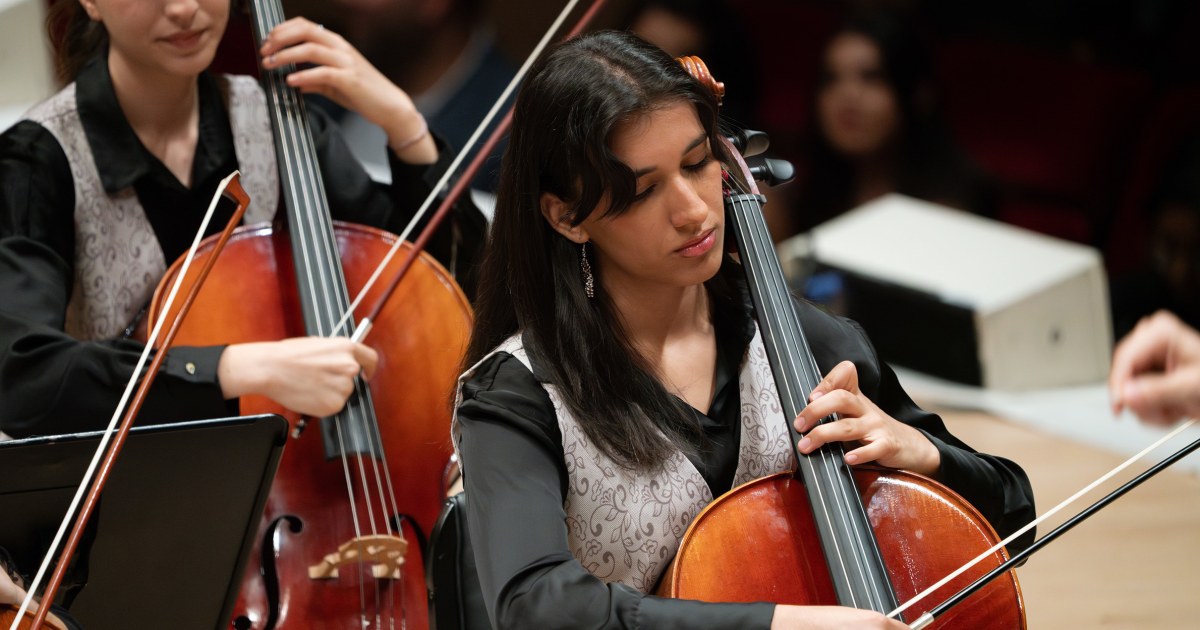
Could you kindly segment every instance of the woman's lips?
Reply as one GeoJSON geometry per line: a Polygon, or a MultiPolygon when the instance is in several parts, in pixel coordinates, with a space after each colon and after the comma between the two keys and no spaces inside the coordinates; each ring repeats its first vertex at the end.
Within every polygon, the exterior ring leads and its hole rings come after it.
{"type": "Polygon", "coordinates": [[[715,241],[715,229],[711,229],[697,238],[687,243],[682,247],[675,251],[685,257],[693,257],[703,255],[713,248],[715,241]]]}
{"type": "Polygon", "coordinates": [[[185,50],[195,47],[200,41],[205,32],[204,30],[197,30],[181,32],[167,37],[162,38],[162,41],[175,48],[185,50]]]}

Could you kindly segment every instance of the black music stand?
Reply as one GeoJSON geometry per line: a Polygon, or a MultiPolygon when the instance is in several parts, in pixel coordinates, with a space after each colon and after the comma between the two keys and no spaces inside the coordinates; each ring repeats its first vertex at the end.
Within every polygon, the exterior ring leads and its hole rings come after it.
{"type": "MultiPolygon", "coordinates": [[[[286,438],[287,422],[279,416],[265,415],[138,427],[132,429],[93,517],[90,543],[73,564],[73,599],[65,600],[73,617],[87,630],[126,627],[212,630],[227,628],[253,541],[286,438]]],[[[32,578],[61,521],[99,441],[97,432],[0,442],[0,546],[9,550],[21,571],[32,578]]]]}

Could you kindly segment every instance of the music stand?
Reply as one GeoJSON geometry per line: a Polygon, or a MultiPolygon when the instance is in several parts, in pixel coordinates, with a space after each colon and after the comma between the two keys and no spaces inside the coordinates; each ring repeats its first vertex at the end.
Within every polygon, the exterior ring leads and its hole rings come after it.
{"type": "MultiPolygon", "coordinates": [[[[113,470],[92,521],[94,540],[86,552],[86,579],[69,605],[70,614],[86,629],[129,627],[212,630],[228,627],[245,566],[286,438],[287,422],[279,416],[267,415],[134,427],[113,470]]],[[[99,441],[98,432],[33,438],[0,443],[0,546],[9,549],[23,573],[33,575],[50,543],[99,441]]]]}

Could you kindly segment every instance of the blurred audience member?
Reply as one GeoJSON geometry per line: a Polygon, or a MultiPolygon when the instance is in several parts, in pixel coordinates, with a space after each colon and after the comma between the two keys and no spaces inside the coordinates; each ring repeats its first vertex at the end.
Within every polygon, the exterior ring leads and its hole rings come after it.
{"type": "Polygon", "coordinates": [[[916,34],[892,14],[879,13],[854,17],[837,30],[823,51],[820,83],[815,96],[814,121],[801,168],[803,178],[798,185],[796,208],[791,218],[790,232],[805,231],[847,210],[892,191],[986,215],[994,215],[992,186],[982,172],[957,148],[940,116],[928,57],[916,34]]]}
{"type": "Polygon", "coordinates": [[[1140,319],[1162,309],[1170,310],[1191,327],[1200,327],[1200,134],[1188,139],[1164,172],[1162,184],[1150,204],[1151,212],[1149,227],[1149,254],[1143,269],[1113,280],[1111,290],[1114,336],[1120,338],[1127,334],[1140,319]]]}
{"type": "Polygon", "coordinates": [[[696,56],[702,59],[715,79],[726,84],[727,92],[722,105],[722,117],[736,125],[752,127],[759,79],[752,51],[750,34],[740,14],[731,7],[730,0],[649,0],[634,3],[633,13],[626,20],[630,31],[661,48],[673,57],[696,56]]]}
{"type": "MultiPolygon", "coordinates": [[[[516,72],[516,66],[499,51],[492,31],[483,19],[484,0],[329,0],[321,3],[313,0],[288,0],[295,13],[306,16],[341,34],[386,76],[411,95],[418,110],[426,117],[429,125],[457,151],[461,149],[516,72]]],[[[388,170],[381,130],[351,112],[337,112],[346,141],[374,178],[386,179],[388,170]]],[[[474,187],[493,190],[500,150],[496,151],[473,182],[474,187]]],[[[487,139],[483,135],[472,153],[487,139]]]]}

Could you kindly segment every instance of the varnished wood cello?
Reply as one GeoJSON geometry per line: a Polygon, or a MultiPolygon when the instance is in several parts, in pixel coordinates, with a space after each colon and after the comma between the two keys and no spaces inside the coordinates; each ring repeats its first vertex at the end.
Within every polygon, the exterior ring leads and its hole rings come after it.
{"type": "MultiPolygon", "coordinates": [[[[469,332],[471,314],[466,298],[445,269],[423,253],[379,314],[367,342],[379,353],[379,366],[370,384],[360,379],[343,412],[310,423],[261,397],[243,397],[241,413],[281,413],[293,427],[266,508],[232,621],[234,628],[425,628],[428,622],[421,543],[435,520],[443,497],[441,474],[450,456],[448,397],[469,332]]],[[[367,227],[332,222],[301,97],[284,82],[286,70],[263,73],[287,213],[287,234],[264,225],[241,228],[223,252],[176,341],[183,345],[231,344],[308,335],[353,335],[354,324],[339,327],[354,291],[363,285],[394,243],[396,236],[367,227]]],[[[278,0],[254,0],[252,10],[255,35],[259,42],[284,18],[278,0]]],[[[177,270],[172,266],[160,287],[169,285],[177,270]]],[[[373,305],[376,297],[369,293],[364,304],[373,305]]]]}
{"type": "MultiPolygon", "coordinates": [[[[693,520],[668,571],[660,583],[659,594],[689,599],[732,602],[766,601],[800,605],[837,604],[889,613],[906,600],[994,545],[998,539],[989,524],[970,504],[937,482],[914,473],[874,467],[850,468],[838,443],[799,458],[798,471],[760,479],[734,489],[715,500],[693,520]]],[[[774,375],[793,444],[797,441],[791,423],[822,378],[804,336],[762,214],[763,199],[734,146],[729,150],[742,167],[742,184],[726,195],[726,206],[774,375]]],[[[935,622],[937,627],[1006,629],[1025,628],[1024,608],[1016,578],[1011,572],[935,622]]],[[[931,606],[1007,559],[1001,550],[991,559],[946,585],[931,598],[931,606]]],[[[722,96],[723,90],[697,58],[680,60],[698,79],[722,96]]]]}

